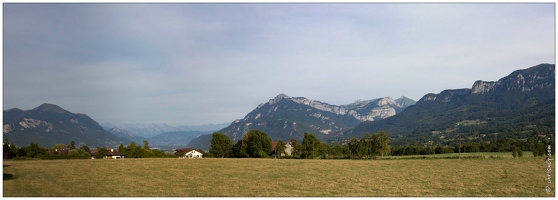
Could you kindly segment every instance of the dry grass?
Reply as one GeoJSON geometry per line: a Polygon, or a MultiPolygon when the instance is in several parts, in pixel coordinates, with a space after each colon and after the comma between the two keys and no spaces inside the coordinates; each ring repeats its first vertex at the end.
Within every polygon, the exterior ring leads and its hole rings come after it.
{"type": "Polygon", "coordinates": [[[10,197],[155,197],[259,197],[263,196],[282,197],[312,197],[316,196],[337,197],[364,196],[401,197],[448,196],[452,197],[473,196],[555,196],[554,183],[548,184],[544,181],[547,166],[541,158],[530,158],[516,159],[463,159],[403,160],[306,160],[262,159],[151,159],[99,160],[49,160],[27,161],[4,161],[4,173],[13,175],[12,179],[3,181],[3,197],[10,197]],[[546,193],[544,188],[549,184],[552,188],[552,192],[546,193]]]}

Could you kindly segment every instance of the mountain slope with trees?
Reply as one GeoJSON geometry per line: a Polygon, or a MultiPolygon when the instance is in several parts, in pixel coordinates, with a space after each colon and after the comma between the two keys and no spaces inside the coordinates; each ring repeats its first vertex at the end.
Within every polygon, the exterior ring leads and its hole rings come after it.
{"type": "MultiPolygon", "coordinates": [[[[304,137],[304,133],[314,133],[319,139],[331,138],[355,126],[364,121],[372,121],[381,120],[394,115],[402,111],[409,105],[414,104],[414,101],[403,96],[395,100],[390,97],[361,101],[360,100],[353,103],[339,106],[329,104],[314,100],[307,99],[303,97],[290,97],[284,94],[280,94],[266,103],[261,104],[242,119],[236,120],[229,126],[217,131],[230,137],[235,141],[242,139],[244,135],[251,130],[260,130],[265,132],[275,141],[281,140],[286,141],[295,138],[300,140],[304,137]]],[[[188,146],[199,148],[209,148],[210,136],[194,138],[188,146]]]]}
{"type": "Polygon", "coordinates": [[[391,132],[393,137],[401,139],[406,138],[410,141],[420,138],[433,140],[442,136],[446,138],[463,137],[474,134],[507,133],[506,129],[518,131],[513,138],[524,138],[531,137],[534,133],[547,134],[554,133],[555,64],[541,64],[536,66],[521,70],[517,70],[495,82],[476,81],[470,89],[463,89],[445,90],[438,94],[428,94],[424,96],[413,106],[409,107],[398,115],[379,121],[364,122],[344,133],[344,138],[360,137],[366,133],[377,132],[381,130],[391,132]],[[529,127],[534,130],[530,131],[522,130],[529,127]]]}
{"type": "Polygon", "coordinates": [[[128,139],[117,137],[103,129],[96,121],[84,114],[77,114],[67,111],[56,105],[45,103],[38,107],[30,110],[23,110],[16,108],[3,111],[3,139],[9,138],[9,141],[19,146],[28,145],[32,142],[35,142],[42,146],[49,147],[61,143],[65,143],[68,141],[75,141],[77,146],[117,146],[121,143],[131,143],[128,139]]]}

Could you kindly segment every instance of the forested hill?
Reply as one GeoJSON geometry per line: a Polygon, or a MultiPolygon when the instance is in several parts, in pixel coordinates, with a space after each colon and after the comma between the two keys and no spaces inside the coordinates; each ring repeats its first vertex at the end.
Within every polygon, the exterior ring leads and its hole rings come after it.
{"type": "MultiPolygon", "coordinates": [[[[304,133],[314,133],[319,139],[332,138],[357,125],[363,121],[378,121],[397,114],[409,106],[415,104],[415,101],[404,96],[397,99],[387,97],[368,100],[358,100],[354,103],[343,105],[333,105],[323,102],[302,97],[290,97],[284,94],[280,94],[267,102],[261,104],[243,118],[236,120],[226,127],[218,131],[228,136],[236,141],[243,138],[244,134],[251,130],[257,129],[265,132],[275,141],[281,140],[286,141],[294,138],[299,140],[303,138],[304,133]]],[[[202,136],[193,139],[189,146],[197,148],[208,148],[210,139],[206,136],[202,136]]]]}
{"type": "Polygon", "coordinates": [[[424,136],[433,139],[443,137],[448,138],[462,134],[473,134],[508,133],[515,138],[530,137],[534,134],[549,134],[554,132],[555,64],[541,64],[536,66],[521,70],[517,70],[495,82],[476,81],[470,89],[463,89],[445,90],[438,94],[428,94],[424,96],[414,105],[399,114],[380,121],[364,122],[344,133],[344,138],[355,137],[360,137],[366,133],[372,133],[384,130],[392,133],[392,137],[399,138],[424,136]]]}
{"type": "Polygon", "coordinates": [[[88,146],[92,147],[99,146],[117,146],[121,143],[127,144],[131,142],[130,140],[123,138],[116,137],[102,128],[96,121],[84,114],[70,112],[56,105],[45,103],[38,107],[30,110],[23,110],[16,108],[3,111],[3,139],[8,138],[11,143],[19,146],[28,145],[32,142],[36,142],[41,146],[50,147],[56,144],[65,144],[75,140],[76,146],[88,146]]]}

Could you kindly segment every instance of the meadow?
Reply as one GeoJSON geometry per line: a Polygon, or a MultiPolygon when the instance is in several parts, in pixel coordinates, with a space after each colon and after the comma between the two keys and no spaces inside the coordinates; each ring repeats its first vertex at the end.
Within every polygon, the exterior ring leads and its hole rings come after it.
{"type": "MultiPolygon", "coordinates": [[[[531,157],[513,158],[509,157],[462,159],[399,159],[377,160],[340,160],[318,159],[313,160],[293,159],[254,159],[212,158],[194,159],[162,158],[106,160],[50,160],[4,161],[3,197],[10,197],[500,197],[555,196],[554,180],[550,185],[545,181],[547,164],[542,157],[531,157]],[[547,185],[551,187],[549,194],[544,190],[547,185]]],[[[552,177],[554,177],[554,166],[552,166],[552,177]]]]}

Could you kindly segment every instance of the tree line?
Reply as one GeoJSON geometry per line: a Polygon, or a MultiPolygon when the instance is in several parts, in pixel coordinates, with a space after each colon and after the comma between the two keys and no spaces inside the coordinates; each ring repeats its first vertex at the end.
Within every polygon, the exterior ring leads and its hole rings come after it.
{"type": "Polygon", "coordinates": [[[217,132],[213,133],[211,143],[211,147],[205,157],[232,158],[262,158],[269,157],[274,155],[280,158],[282,154],[289,158],[313,159],[314,158],[374,158],[378,156],[382,156],[389,155],[390,151],[389,140],[389,133],[383,131],[373,134],[367,134],[361,139],[354,138],[346,144],[330,144],[322,142],[314,135],[309,133],[305,133],[301,143],[295,138],[285,142],[281,140],[277,142],[276,148],[272,150],[272,140],[265,132],[258,130],[250,130],[244,135],[243,139],[234,142],[231,138],[224,134],[217,132]],[[292,147],[288,153],[285,146],[288,142],[292,147]]]}
{"type": "Polygon", "coordinates": [[[23,146],[18,148],[15,144],[9,142],[9,138],[5,138],[3,145],[3,153],[4,159],[26,159],[30,158],[53,159],[60,159],[64,158],[73,159],[91,159],[90,148],[86,146],[83,146],[77,149],[73,140],[68,144],[56,144],[50,149],[45,148],[38,145],[39,143],[31,142],[29,146],[23,146]],[[70,149],[66,152],[61,151],[64,149],[70,149]]]}
{"type": "MultiPolygon", "coordinates": [[[[3,159],[91,159],[91,149],[87,146],[76,147],[74,141],[72,141],[68,144],[55,144],[52,148],[48,149],[40,146],[35,142],[31,142],[29,146],[18,147],[14,144],[9,142],[9,138],[5,138],[3,145],[3,159]]],[[[142,147],[133,142],[132,142],[127,147],[122,144],[118,147],[118,152],[124,154],[126,158],[176,158],[179,156],[172,153],[168,153],[157,149],[150,149],[148,140],[144,140],[144,146],[142,147]]],[[[94,158],[103,158],[111,152],[103,147],[97,147],[97,152],[95,153],[94,158]]]]}
{"type": "MultiPolygon", "coordinates": [[[[514,157],[523,157],[523,151],[531,151],[534,156],[546,156],[549,144],[554,156],[554,142],[547,137],[541,137],[537,135],[527,139],[517,139],[509,138],[499,139],[491,137],[485,141],[480,139],[465,141],[456,140],[443,145],[437,145],[414,142],[408,145],[390,145],[390,133],[383,131],[373,134],[367,133],[361,138],[354,137],[349,140],[332,142],[322,142],[313,134],[305,133],[301,143],[295,138],[288,141],[278,141],[276,148],[272,150],[272,140],[265,132],[258,130],[251,130],[244,135],[242,139],[235,142],[227,135],[217,132],[213,133],[209,152],[205,153],[203,157],[234,158],[264,158],[274,156],[281,158],[283,154],[288,158],[312,159],[317,158],[342,159],[373,159],[386,156],[423,155],[453,153],[494,152],[511,152],[514,157]],[[285,146],[288,143],[292,146],[289,153],[285,146]]],[[[87,146],[76,147],[74,140],[67,144],[56,144],[49,149],[40,146],[32,141],[29,146],[17,147],[6,138],[3,145],[3,159],[91,159],[91,149],[87,146]],[[70,149],[67,151],[59,151],[63,149],[70,149]]],[[[181,155],[174,153],[169,153],[156,149],[150,149],[148,140],[143,140],[143,147],[133,142],[126,146],[121,143],[117,150],[127,158],[176,158],[181,155]]],[[[98,147],[94,158],[102,158],[110,153],[106,148],[98,147]]]]}
{"type": "Polygon", "coordinates": [[[243,139],[234,142],[231,138],[224,134],[216,132],[212,134],[211,147],[205,157],[232,158],[263,158],[275,155],[280,158],[282,153],[286,155],[291,154],[286,158],[296,158],[307,159],[318,158],[361,159],[370,159],[381,158],[385,156],[425,155],[434,154],[461,153],[486,152],[510,152],[515,157],[519,157],[523,156],[523,151],[532,151],[534,157],[545,156],[548,150],[548,145],[551,144],[551,151],[554,155],[554,146],[550,139],[538,136],[527,139],[514,139],[510,138],[498,139],[466,141],[455,141],[446,145],[422,144],[414,143],[407,145],[402,145],[390,146],[390,133],[383,131],[373,134],[367,133],[361,138],[354,137],[346,141],[328,143],[320,141],[315,135],[309,133],[305,133],[301,144],[294,138],[286,142],[278,141],[276,150],[271,148],[272,144],[271,138],[264,132],[259,130],[251,130],[244,135],[243,139]],[[285,152],[285,143],[290,143],[293,147],[289,153],[285,152]]]}

